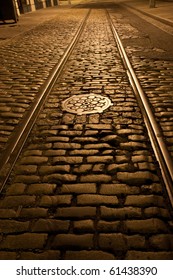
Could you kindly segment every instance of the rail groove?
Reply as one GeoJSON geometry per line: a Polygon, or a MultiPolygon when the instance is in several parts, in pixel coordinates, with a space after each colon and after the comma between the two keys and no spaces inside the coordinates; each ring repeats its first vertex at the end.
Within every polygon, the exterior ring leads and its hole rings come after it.
{"type": "Polygon", "coordinates": [[[118,33],[114,25],[108,10],[106,10],[107,17],[119,51],[123,62],[126,69],[129,80],[137,99],[143,115],[145,123],[152,146],[160,167],[161,172],[165,185],[170,201],[172,208],[173,206],[173,162],[165,143],[162,132],[155,118],[148,100],[146,95],[143,90],[133,68],[130,62],[122,43],[118,33]]]}

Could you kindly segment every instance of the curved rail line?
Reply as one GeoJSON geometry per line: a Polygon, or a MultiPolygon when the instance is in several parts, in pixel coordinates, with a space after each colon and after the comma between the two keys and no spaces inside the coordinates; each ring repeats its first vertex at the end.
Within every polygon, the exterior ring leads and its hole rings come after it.
{"type": "MultiPolygon", "coordinates": [[[[20,124],[14,135],[12,136],[7,148],[0,158],[0,191],[1,193],[8,179],[18,157],[25,143],[48,96],[56,82],[62,71],[71,53],[75,47],[84,29],[87,20],[90,14],[91,8],[87,13],[75,35],[71,43],[66,50],[59,63],[58,62],[51,72],[47,80],[44,84],[40,89],[38,93],[37,97],[34,102],[31,106],[25,117],[20,124]]],[[[125,68],[131,85],[138,101],[142,113],[144,117],[145,124],[147,128],[149,137],[156,157],[158,161],[163,179],[170,201],[172,208],[173,206],[173,162],[165,144],[161,129],[156,121],[150,105],[146,96],[139,82],[127,55],[120,38],[117,32],[110,15],[107,9],[105,9],[107,16],[108,21],[114,37],[116,43],[125,68]]]]}
{"type": "Polygon", "coordinates": [[[108,10],[106,10],[108,20],[113,34],[124,65],[126,69],[129,80],[137,99],[142,112],[149,136],[154,152],[159,164],[161,172],[166,188],[172,206],[173,208],[173,162],[169,152],[166,146],[161,129],[156,121],[155,117],[153,113],[147,97],[142,88],[133,68],[130,62],[117,31],[116,30],[108,10]]]}
{"type": "Polygon", "coordinates": [[[45,102],[54,85],[61,73],[70,55],[78,41],[82,33],[86,23],[92,9],[90,9],[81,23],[77,31],[70,44],[64,53],[61,59],[55,66],[52,70],[48,78],[39,91],[35,100],[31,106],[29,110],[19,125],[13,136],[12,136],[6,149],[0,158],[0,193],[1,193],[8,179],[18,157],[27,139],[45,102]]]}

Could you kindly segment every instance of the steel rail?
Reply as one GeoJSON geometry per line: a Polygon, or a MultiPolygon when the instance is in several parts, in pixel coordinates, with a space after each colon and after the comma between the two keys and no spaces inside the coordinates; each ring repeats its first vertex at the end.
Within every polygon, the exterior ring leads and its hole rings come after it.
{"type": "Polygon", "coordinates": [[[0,193],[1,193],[7,181],[24,145],[32,129],[41,110],[49,94],[54,86],[62,71],[70,55],[78,41],[82,33],[86,23],[91,11],[90,8],[85,17],[82,21],[78,29],[71,42],[65,51],[59,62],[55,65],[46,81],[40,88],[36,97],[34,101],[31,105],[25,116],[19,124],[14,134],[10,139],[7,147],[0,157],[0,193]]]}
{"type": "Polygon", "coordinates": [[[110,15],[108,11],[106,10],[107,17],[119,51],[124,65],[126,69],[129,80],[137,99],[143,115],[145,123],[152,146],[161,171],[162,176],[169,198],[172,208],[173,206],[173,163],[172,159],[168,150],[160,127],[157,122],[153,113],[147,97],[142,88],[133,68],[127,55],[120,38],[117,32],[110,15]]]}

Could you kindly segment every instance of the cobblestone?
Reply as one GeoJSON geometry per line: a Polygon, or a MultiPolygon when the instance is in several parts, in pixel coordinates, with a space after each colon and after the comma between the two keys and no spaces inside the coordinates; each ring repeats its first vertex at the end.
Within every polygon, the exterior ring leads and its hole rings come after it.
{"type": "Polygon", "coordinates": [[[35,204],[35,200],[36,200],[35,196],[19,195],[21,196],[8,196],[4,198],[4,199],[0,201],[0,208],[11,208],[21,206],[25,206],[25,207],[34,205],[35,204]]]}
{"type": "Polygon", "coordinates": [[[49,233],[56,232],[68,232],[68,230],[70,226],[70,222],[69,220],[61,221],[63,220],[49,219],[40,219],[36,221],[32,227],[32,232],[51,232],[49,233]]]}
{"type": "Polygon", "coordinates": [[[44,207],[48,207],[60,205],[69,205],[71,202],[72,196],[70,195],[59,195],[61,196],[57,195],[48,196],[44,195],[46,196],[42,196],[40,202],[39,201],[39,206],[44,207]]]}
{"type": "Polygon", "coordinates": [[[63,184],[60,191],[62,193],[78,193],[76,194],[85,193],[96,193],[96,184],[94,183],[78,183],[74,184],[63,184]]]}
{"type": "Polygon", "coordinates": [[[80,250],[85,249],[92,249],[93,247],[93,235],[91,234],[76,235],[74,234],[59,234],[57,235],[56,235],[54,240],[51,246],[52,249],[59,248],[74,248],[72,249],[79,248],[80,250]]]}
{"type": "Polygon", "coordinates": [[[26,233],[25,233],[24,234],[14,235],[8,235],[0,244],[0,248],[3,249],[7,249],[11,250],[18,249],[42,249],[45,243],[47,238],[47,234],[26,233]]]}
{"type": "Polygon", "coordinates": [[[113,196],[100,195],[90,194],[85,194],[83,195],[78,195],[77,198],[77,204],[82,205],[106,205],[104,204],[109,205],[116,205],[118,204],[118,200],[117,197],[113,196]]]}
{"type": "Polygon", "coordinates": [[[45,184],[47,183],[43,184],[43,183],[41,184],[33,184],[29,185],[26,191],[26,194],[33,195],[42,195],[51,194],[49,195],[53,194],[56,188],[56,184],[45,184]]]}
{"type": "Polygon", "coordinates": [[[76,251],[78,252],[72,251],[67,251],[65,257],[66,260],[113,260],[116,258],[111,254],[106,252],[100,251],[93,251],[95,250],[89,251],[83,250],[81,251],[76,251]]]}
{"type": "Polygon", "coordinates": [[[20,213],[19,216],[21,218],[29,218],[27,219],[36,218],[47,217],[47,209],[41,208],[37,207],[39,208],[23,208],[20,213]]]}
{"type": "Polygon", "coordinates": [[[130,195],[132,196],[127,196],[125,203],[126,206],[129,205],[141,207],[146,207],[154,205],[155,206],[160,206],[160,207],[164,206],[164,202],[162,197],[154,195],[130,195]]]}
{"type": "Polygon", "coordinates": [[[135,251],[128,251],[127,255],[126,253],[126,258],[124,259],[129,260],[138,260],[136,259],[143,260],[172,260],[173,258],[173,253],[171,252],[151,252],[135,251]]]}
{"type": "Polygon", "coordinates": [[[148,182],[156,182],[158,181],[158,177],[154,174],[149,171],[140,171],[131,173],[127,172],[118,172],[117,175],[118,180],[123,181],[121,182],[126,183],[132,185],[139,185],[146,184],[148,182]]]}
{"type": "Polygon", "coordinates": [[[22,252],[19,259],[22,260],[59,260],[60,258],[60,251],[56,250],[48,250],[45,252],[38,253],[26,252],[22,252]]]}
{"type": "Polygon", "coordinates": [[[55,217],[59,217],[78,218],[91,218],[96,216],[96,209],[95,207],[85,206],[83,207],[71,207],[61,208],[57,209],[56,214],[55,212],[55,217]]]}
{"type": "Polygon", "coordinates": [[[141,233],[157,233],[158,231],[163,232],[168,232],[168,228],[167,228],[165,223],[161,220],[156,218],[150,218],[152,219],[140,220],[130,220],[125,222],[125,226],[126,226],[128,231],[132,232],[141,233]]]}
{"type": "Polygon", "coordinates": [[[110,182],[111,180],[111,176],[102,174],[101,175],[97,174],[95,175],[85,175],[81,176],[81,177],[80,181],[83,182],[110,182]]]}
{"type": "Polygon", "coordinates": [[[102,249],[110,250],[114,252],[123,252],[127,250],[126,240],[123,234],[117,233],[114,233],[110,234],[100,234],[99,239],[99,247],[102,249]]]}
{"type": "Polygon", "coordinates": [[[98,222],[97,228],[99,232],[105,233],[109,233],[118,232],[121,225],[121,222],[119,221],[112,222],[106,221],[102,221],[102,220],[98,222]]]}
{"type": "Polygon", "coordinates": [[[129,194],[139,194],[140,192],[140,191],[139,187],[132,187],[134,186],[129,187],[128,185],[124,184],[101,184],[100,193],[103,194],[112,195],[129,194]]]}
{"type": "Polygon", "coordinates": [[[78,233],[83,232],[87,233],[92,232],[94,232],[95,228],[94,230],[94,221],[90,220],[81,220],[79,221],[75,221],[74,224],[74,232],[78,233]]]}
{"type": "Polygon", "coordinates": [[[3,220],[1,221],[0,230],[1,234],[4,233],[17,233],[26,232],[29,228],[29,222],[23,222],[15,221],[3,220]]]}
{"type": "Polygon", "coordinates": [[[155,235],[149,238],[149,241],[151,245],[152,246],[157,249],[160,250],[167,251],[171,249],[172,251],[173,247],[173,241],[172,236],[173,238],[172,234],[165,234],[167,235],[161,234],[157,234],[159,235],[155,235]]]}
{"type": "MultiPolygon", "coordinates": [[[[172,227],[172,216],[156,160],[153,154],[141,113],[129,82],[103,9],[92,9],[83,33],[48,97],[45,104],[15,165],[0,199],[0,259],[59,260],[112,259],[173,259],[172,227]],[[71,96],[90,93],[103,95],[110,98],[112,105],[101,113],[82,115],[71,114],[62,109],[62,101],[71,96]]],[[[1,114],[0,127],[0,149],[3,149],[11,134],[20,123],[20,119],[28,109],[53,66],[58,62],[80,23],[86,13],[86,9],[71,8],[61,8],[55,18],[21,36],[19,42],[11,42],[2,48],[3,68],[0,77],[3,77],[2,91],[0,109],[1,114]],[[14,118],[6,118],[10,113],[14,118]]],[[[159,97],[170,89],[162,87],[163,77],[161,83],[148,81],[148,76],[142,77],[143,85],[154,105],[155,111],[165,127],[164,136],[169,139],[169,144],[171,149],[171,108],[159,97]],[[150,83],[156,83],[155,87],[149,88],[150,83]]],[[[115,10],[111,8],[111,15],[123,39],[133,35],[138,29],[120,18],[120,9],[117,5],[115,10]]],[[[164,67],[164,74],[167,66],[163,66],[156,60],[152,66],[145,58],[136,60],[136,55],[131,46],[127,46],[132,62],[136,67],[138,76],[142,75],[143,68],[152,69],[151,76],[154,76],[153,65],[157,65],[158,69],[164,67]]]]}
{"type": "Polygon", "coordinates": [[[118,209],[113,208],[109,208],[104,206],[101,206],[101,217],[107,220],[121,219],[132,218],[138,218],[142,216],[141,208],[133,207],[117,208],[118,209]]]}

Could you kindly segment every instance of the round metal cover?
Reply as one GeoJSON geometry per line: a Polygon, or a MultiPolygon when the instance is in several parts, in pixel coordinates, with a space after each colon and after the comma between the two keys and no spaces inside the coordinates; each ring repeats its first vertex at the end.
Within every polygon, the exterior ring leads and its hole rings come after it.
{"type": "Polygon", "coordinates": [[[62,102],[62,108],[68,112],[80,115],[84,114],[101,113],[111,105],[112,105],[111,100],[107,97],[101,96],[103,95],[93,94],[83,94],[79,95],[74,95],[70,97],[62,102]]]}

